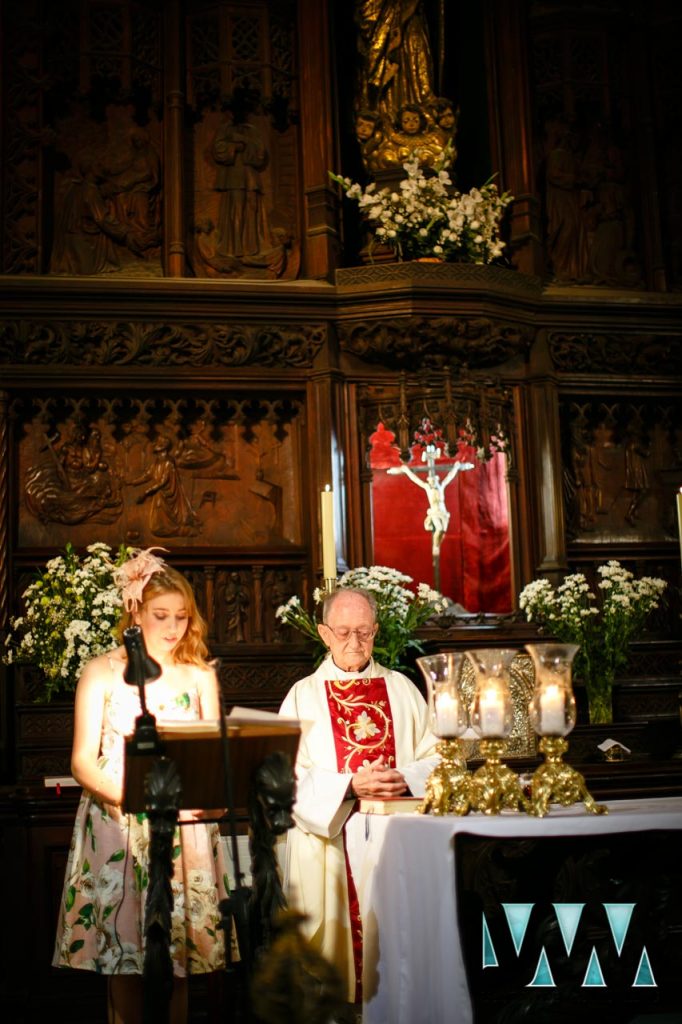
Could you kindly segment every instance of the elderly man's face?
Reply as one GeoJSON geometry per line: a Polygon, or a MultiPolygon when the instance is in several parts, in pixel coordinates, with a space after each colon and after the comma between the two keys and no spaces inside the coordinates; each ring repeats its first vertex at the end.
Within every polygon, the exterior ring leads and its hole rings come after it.
{"type": "Polygon", "coordinates": [[[335,664],[344,671],[353,672],[359,671],[365,667],[371,656],[377,627],[369,604],[362,595],[341,593],[335,599],[329,612],[327,624],[321,624],[317,627],[321,637],[330,650],[335,664]]]}

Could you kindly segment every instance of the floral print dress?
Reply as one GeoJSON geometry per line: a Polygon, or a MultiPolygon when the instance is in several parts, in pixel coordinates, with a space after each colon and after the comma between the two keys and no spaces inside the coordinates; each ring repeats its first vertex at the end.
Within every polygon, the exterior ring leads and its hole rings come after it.
{"type": "MultiPolygon", "coordinates": [[[[91,970],[103,974],[141,974],[143,969],[145,904],[149,878],[149,824],[145,814],[127,814],[116,821],[92,794],[84,790],[79,803],[66,870],[53,962],[54,966],[91,970]]],[[[219,927],[219,901],[226,897],[226,874],[217,824],[183,824],[176,829],[173,847],[174,874],[171,882],[173,895],[171,949],[174,971],[177,976],[221,970],[225,964],[223,932],[219,927]]],[[[116,679],[105,699],[104,718],[99,767],[117,779],[122,773],[126,737],[134,731],[134,722],[140,710],[138,690],[116,679]]],[[[170,699],[150,687],[145,696],[149,711],[161,720],[195,720],[201,717],[198,687],[170,699]]]]}

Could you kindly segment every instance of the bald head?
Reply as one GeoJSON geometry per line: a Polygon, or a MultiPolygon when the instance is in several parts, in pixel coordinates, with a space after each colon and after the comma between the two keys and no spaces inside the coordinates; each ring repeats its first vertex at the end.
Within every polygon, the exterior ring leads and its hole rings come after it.
{"type": "Polygon", "coordinates": [[[365,668],[371,658],[376,630],[376,604],[371,594],[359,589],[339,588],[325,600],[323,608],[323,623],[318,626],[318,632],[331,653],[334,662],[342,671],[353,672],[360,671],[365,668]]]}

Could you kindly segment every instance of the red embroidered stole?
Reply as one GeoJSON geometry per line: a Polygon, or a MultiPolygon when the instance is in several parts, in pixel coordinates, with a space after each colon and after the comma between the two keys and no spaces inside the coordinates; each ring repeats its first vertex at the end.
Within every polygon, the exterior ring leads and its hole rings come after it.
{"type": "Polygon", "coordinates": [[[325,684],[337,759],[337,770],[342,773],[355,773],[365,764],[371,763],[383,754],[387,767],[396,767],[394,731],[386,683],[382,677],[367,679],[327,680],[325,684]]]}
{"type": "MultiPolygon", "coordinates": [[[[395,739],[389,699],[385,679],[379,677],[370,679],[326,680],[325,685],[337,760],[337,770],[341,773],[353,773],[383,755],[387,767],[396,767],[395,739]]],[[[346,850],[344,832],[344,848],[349,902],[350,922],[356,980],[355,1001],[360,1002],[362,998],[362,926],[357,895],[346,850]]]]}

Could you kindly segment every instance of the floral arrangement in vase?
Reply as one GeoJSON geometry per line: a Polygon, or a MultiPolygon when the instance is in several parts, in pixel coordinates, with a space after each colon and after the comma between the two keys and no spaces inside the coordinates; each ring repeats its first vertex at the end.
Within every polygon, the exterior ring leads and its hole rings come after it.
{"type": "Polygon", "coordinates": [[[96,542],[87,547],[85,556],[81,559],[71,544],[67,544],[64,553],[48,561],[45,568],[23,593],[24,614],[11,619],[3,659],[6,664],[19,663],[35,664],[44,673],[44,688],[40,700],[49,701],[58,693],[72,691],[85,664],[92,658],[113,648],[117,642],[116,631],[122,612],[120,588],[114,583],[114,570],[132,554],[132,550],[122,544],[116,557],[107,544],[96,542]]]}
{"type": "Polygon", "coordinates": [[[377,189],[375,181],[364,187],[329,171],[331,179],[341,186],[348,198],[357,202],[361,213],[374,231],[370,252],[376,243],[388,245],[400,261],[424,258],[436,258],[445,261],[487,264],[502,256],[505,244],[500,237],[500,225],[505,209],[514,199],[509,192],[500,193],[492,179],[466,193],[455,190],[447,168],[448,154],[447,149],[432,171],[420,166],[418,152],[402,165],[407,175],[399,184],[398,191],[388,188],[377,189]]]}
{"type": "Polygon", "coordinates": [[[643,628],[650,613],[656,608],[667,585],[664,580],[654,577],[637,578],[617,561],[612,560],[597,568],[599,599],[591,589],[583,573],[575,573],[567,576],[556,589],[545,579],[536,580],[528,584],[520,594],[519,604],[529,621],[539,624],[543,631],[561,641],[579,644],[579,649],[574,660],[574,675],[585,683],[587,694],[590,722],[596,725],[612,722],[612,689],[617,672],[627,663],[629,643],[643,628]]]}
{"type": "MultiPolygon", "coordinates": [[[[411,577],[385,565],[350,569],[337,580],[337,587],[361,588],[370,592],[377,602],[377,618],[379,627],[374,646],[374,658],[388,669],[406,670],[403,659],[406,652],[423,653],[423,647],[414,634],[417,629],[435,615],[443,613],[450,603],[448,598],[420,582],[415,593],[408,585],[414,582],[411,577]]],[[[303,607],[299,597],[295,595],[277,609],[276,616],[280,621],[297,629],[310,639],[316,647],[316,665],[320,663],[327,652],[317,630],[318,620],[303,607]]],[[[325,596],[323,591],[316,589],[314,595],[315,604],[321,604],[325,596]]]]}

